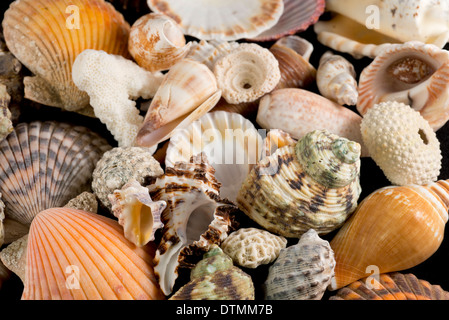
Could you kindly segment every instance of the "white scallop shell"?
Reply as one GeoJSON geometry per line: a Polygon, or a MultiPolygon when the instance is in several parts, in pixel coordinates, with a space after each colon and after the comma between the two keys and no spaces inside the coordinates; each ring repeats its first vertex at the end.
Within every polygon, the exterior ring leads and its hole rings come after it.
{"type": "Polygon", "coordinates": [[[178,161],[189,161],[190,157],[202,152],[206,155],[209,162],[215,170],[215,176],[221,184],[220,194],[224,198],[234,201],[241,184],[254,165],[257,163],[260,157],[262,144],[262,137],[252,123],[239,114],[222,111],[217,111],[208,113],[185,129],[177,130],[171,138],[167,149],[165,163],[166,167],[172,167],[178,161]]]}

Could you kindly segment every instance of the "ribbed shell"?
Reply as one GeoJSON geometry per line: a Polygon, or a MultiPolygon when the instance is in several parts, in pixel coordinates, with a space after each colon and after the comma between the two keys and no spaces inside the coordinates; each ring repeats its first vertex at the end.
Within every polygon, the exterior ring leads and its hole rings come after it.
{"type": "MultiPolygon", "coordinates": [[[[249,217],[269,231],[287,237],[300,237],[305,232],[312,228],[320,234],[325,234],[341,226],[357,206],[357,201],[361,192],[359,177],[360,160],[355,155],[355,160],[352,164],[344,163],[332,152],[331,141],[338,136],[320,131],[316,131],[309,134],[298,142],[296,147],[291,145],[280,148],[271,155],[261,160],[246,178],[237,196],[237,204],[249,217]],[[336,176],[346,177],[346,186],[331,187],[335,182],[336,176]],[[320,177],[322,181],[327,180],[329,184],[318,183],[308,172],[320,177]],[[310,149],[300,147],[302,140],[311,142],[310,149]],[[298,147],[304,151],[303,160],[299,161],[297,154],[298,147]],[[308,138],[316,135],[321,135],[322,141],[308,138]],[[315,148],[315,152],[311,152],[315,148]]],[[[342,150],[346,149],[342,144],[342,150]]],[[[339,182],[343,183],[344,179],[339,182]]],[[[339,141],[345,140],[335,139],[339,141]]]]}
{"type": "Polygon", "coordinates": [[[105,151],[111,148],[106,140],[84,127],[54,122],[36,122],[29,123],[19,123],[8,137],[0,143],[0,188],[6,207],[6,215],[24,224],[30,224],[33,218],[41,211],[49,208],[63,206],[70,200],[86,189],[90,183],[94,167],[105,151]]]}
{"type": "Polygon", "coordinates": [[[269,273],[264,285],[265,293],[266,300],[320,300],[331,280],[334,273],[335,261],[332,250],[328,242],[319,238],[315,230],[311,229],[303,235],[297,244],[286,248],[281,251],[278,258],[270,268],[269,273]]]}
{"type": "Polygon", "coordinates": [[[427,281],[418,279],[414,274],[403,274],[396,272],[391,273],[376,275],[356,281],[338,291],[335,295],[330,297],[329,300],[449,300],[449,292],[445,291],[438,285],[432,285],[427,281]]]}
{"type": "Polygon", "coordinates": [[[102,216],[74,209],[53,208],[43,211],[34,219],[30,229],[27,250],[27,269],[26,280],[22,299],[27,300],[72,300],[117,300],[140,299],[165,299],[159,289],[153,271],[152,259],[154,254],[154,247],[150,246],[140,249],[124,238],[122,227],[115,221],[102,216]]]}
{"type": "Polygon", "coordinates": [[[45,105],[58,107],[71,111],[80,111],[89,109],[89,96],[77,88],[72,81],[71,68],[77,56],[86,49],[104,50],[108,53],[127,56],[128,38],[130,27],[121,14],[117,12],[111,4],[101,0],[22,0],[13,2],[5,14],[2,25],[6,42],[9,49],[36,77],[25,77],[25,97],[45,105]],[[75,25],[79,17],[79,26],[75,25]]]}

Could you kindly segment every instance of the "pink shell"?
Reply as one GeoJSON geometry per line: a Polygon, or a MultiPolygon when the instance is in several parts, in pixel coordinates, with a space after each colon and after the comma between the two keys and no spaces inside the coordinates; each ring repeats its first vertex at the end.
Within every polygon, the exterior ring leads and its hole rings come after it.
{"type": "Polygon", "coordinates": [[[321,15],[324,13],[325,7],[325,0],[284,0],[284,10],[277,24],[271,28],[263,32],[256,37],[248,39],[254,41],[269,41],[276,40],[284,36],[307,30],[308,27],[316,23],[321,15]]]}

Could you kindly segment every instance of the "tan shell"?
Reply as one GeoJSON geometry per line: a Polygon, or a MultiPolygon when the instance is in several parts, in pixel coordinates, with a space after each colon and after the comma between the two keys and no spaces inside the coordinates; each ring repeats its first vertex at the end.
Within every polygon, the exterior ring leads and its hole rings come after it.
{"type": "Polygon", "coordinates": [[[270,300],[320,300],[324,294],[334,274],[335,261],[333,252],[328,242],[320,238],[315,230],[311,229],[304,234],[296,245],[290,246],[280,252],[279,256],[269,270],[268,276],[264,284],[265,293],[265,299],[270,300]]]}
{"type": "Polygon", "coordinates": [[[186,56],[190,49],[191,42],[187,44],[182,31],[174,20],[165,15],[156,13],[150,13],[141,17],[133,24],[131,28],[128,47],[131,55],[138,64],[145,69],[153,72],[167,70],[177,62],[186,56]]]}
{"type": "Polygon", "coordinates": [[[217,79],[218,88],[222,91],[223,98],[229,103],[236,104],[254,101],[273,90],[279,82],[281,76],[278,62],[274,55],[268,50],[257,44],[251,43],[242,43],[234,50],[220,58],[214,65],[214,74],[217,79]]]}
{"type": "Polygon", "coordinates": [[[296,145],[297,141],[291,137],[291,135],[279,129],[271,129],[268,133],[264,140],[262,150],[261,159],[272,155],[276,150],[281,148],[285,146],[292,146],[296,145]]]}
{"type": "Polygon", "coordinates": [[[280,129],[288,133],[295,139],[299,139],[308,133],[314,130],[327,130],[333,133],[359,143],[362,147],[362,156],[368,156],[368,152],[363,143],[360,131],[360,125],[362,118],[359,114],[326,98],[307,90],[296,88],[287,88],[285,89],[278,89],[264,96],[260,101],[256,121],[263,129],[280,129]]]}
{"type": "Polygon", "coordinates": [[[339,55],[335,55],[329,51],[322,55],[317,72],[317,76],[316,83],[321,94],[325,97],[342,105],[356,105],[358,98],[358,87],[356,79],[356,73],[353,65],[343,57],[339,55]]]}
{"type": "Polygon", "coordinates": [[[230,234],[221,245],[223,252],[230,256],[235,264],[247,268],[256,268],[261,265],[272,263],[279,255],[280,251],[286,247],[287,243],[287,239],[283,237],[275,235],[267,231],[256,228],[242,228],[230,234]]]}
{"type": "Polygon", "coordinates": [[[247,0],[244,2],[237,0],[218,1],[200,0],[193,2],[189,0],[148,0],[148,5],[152,11],[162,13],[174,19],[180,26],[185,34],[203,40],[224,40],[228,41],[254,37],[275,25],[278,21],[283,12],[283,0],[247,0]]]}
{"type": "Polygon", "coordinates": [[[152,201],[147,188],[141,186],[137,180],[132,179],[119,190],[115,190],[113,194],[109,195],[109,199],[112,205],[112,212],[118,219],[119,224],[123,226],[125,237],[137,246],[141,247],[145,245],[150,241],[155,239],[154,235],[157,230],[162,228],[161,215],[167,204],[165,201],[152,201]]]}
{"type": "Polygon", "coordinates": [[[231,52],[235,49],[239,47],[239,43],[235,41],[222,41],[212,40],[208,41],[204,40],[198,41],[193,41],[188,54],[186,57],[192,59],[204,64],[213,71],[213,68],[217,60],[223,56],[231,52]]]}
{"type": "Polygon", "coordinates": [[[362,71],[359,81],[359,97],[357,105],[357,109],[362,116],[372,107],[379,102],[394,101],[401,102],[410,106],[421,114],[435,131],[442,127],[449,118],[449,51],[440,49],[436,46],[415,41],[393,45],[384,51],[369,65],[362,71]]]}
{"type": "Polygon", "coordinates": [[[7,46],[13,55],[35,75],[31,77],[25,77],[25,98],[50,106],[58,107],[67,110],[93,114],[89,104],[89,96],[77,88],[72,81],[71,72],[73,63],[78,55],[86,49],[102,50],[112,54],[128,56],[127,47],[130,27],[121,14],[117,12],[111,4],[103,0],[74,0],[69,3],[64,0],[22,0],[13,2],[10,7],[5,13],[2,25],[7,46]]]}
{"type": "Polygon", "coordinates": [[[155,183],[149,186],[151,198],[155,201],[165,201],[167,206],[162,215],[161,219],[164,224],[162,235],[155,257],[155,272],[158,277],[162,291],[167,295],[171,293],[178,275],[178,268],[183,267],[192,267],[198,260],[198,256],[208,251],[212,244],[220,244],[234,228],[234,215],[239,209],[228,200],[221,199],[219,195],[220,185],[214,175],[214,170],[203,154],[191,158],[189,162],[178,162],[172,167],[167,167],[164,176],[157,179],[155,183]]]}
{"type": "Polygon", "coordinates": [[[218,88],[216,79],[212,71],[203,64],[193,60],[185,58],[181,60],[171,67],[157,91],[145,116],[144,122],[138,133],[136,141],[138,146],[147,147],[152,147],[163,141],[169,139],[172,135],[175,129],[183,129],[206,113],[212,109],[221,97],[221,92],[218,88]]]}
{"type": "Polygon", "coordinates": [[[26,234],[9,245],[0,252],[0,259],[4,266],[8,269],[14,273],[25,283],[26,275],[26,256],[28,240],[28,234],[26,234]]]}

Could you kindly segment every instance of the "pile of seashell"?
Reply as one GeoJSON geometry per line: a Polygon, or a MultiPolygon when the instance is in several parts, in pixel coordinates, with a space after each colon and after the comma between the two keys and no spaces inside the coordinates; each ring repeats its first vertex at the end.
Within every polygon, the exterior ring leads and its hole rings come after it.
{"type": "Polygon", "coordinates": [[[437,269],[428,274],[420,268],[443,252],[449,201],[449,176],[445,176],[445,126],[449,118],[449,52],[444,48],[449,39],[449,1],[428,0],[274,0],[220,1],[196,0],[14,0],[4,10],[0,48],[0,296],[33,300],[47,299],[248,300],[424,300],[449,299],[437,269]]]}

